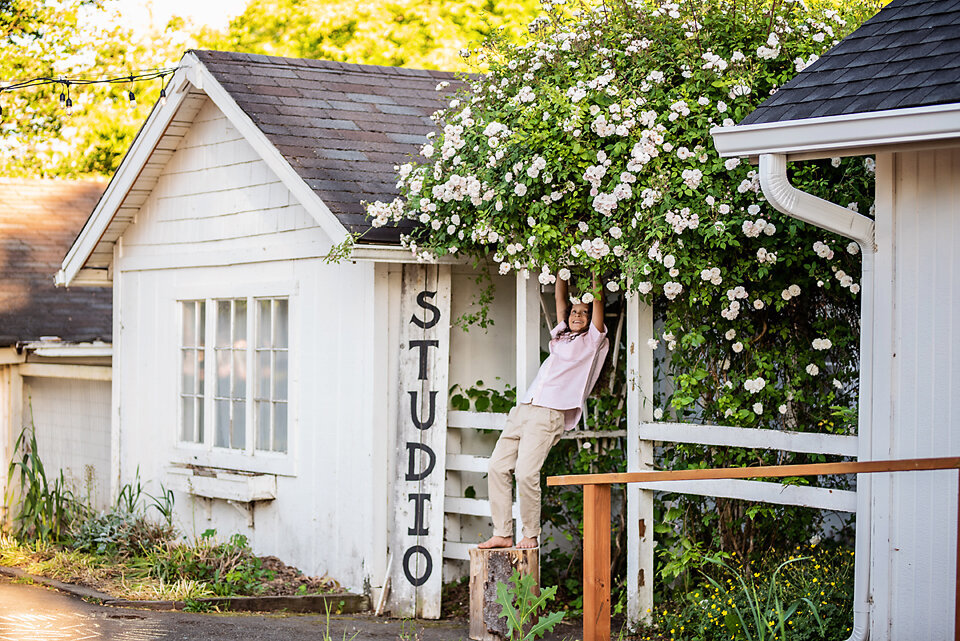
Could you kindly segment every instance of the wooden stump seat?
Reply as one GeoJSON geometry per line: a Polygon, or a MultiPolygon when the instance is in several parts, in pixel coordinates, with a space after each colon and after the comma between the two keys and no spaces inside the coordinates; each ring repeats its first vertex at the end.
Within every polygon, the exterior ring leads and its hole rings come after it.
{"type": "Polygon", "coordinates": [[[539,548],[527,549],[508,548],[490,549],[472,548],[470,552],[470,616],[469,637],[475,641],[501,641],[508,637],[506,619],[500,617],[502,608],[496,601],[498,583],[507,583],[514,570],[518,570],[521,575],[531,574],[539,588],[539,548]]]}

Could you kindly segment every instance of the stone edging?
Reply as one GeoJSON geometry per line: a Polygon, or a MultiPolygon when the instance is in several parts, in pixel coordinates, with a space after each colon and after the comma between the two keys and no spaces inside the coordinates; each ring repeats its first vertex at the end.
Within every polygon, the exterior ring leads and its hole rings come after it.
{"type": "MultiPolygon", "coordinates": [[[[324,595],[227,597],[199,598],[195,602],[218,607],[222,611],[249,612],[275,612],[280,611],[304,613],[324,613],[343,614],[361,612],[371,609],[367,596],[345,593],[324,595]]],[[[186,606],[184,601],[147,601],[120,599],[93,589],[27,573],[20,569],[0,566],[0,574],[21,579],[28,579],[32,582],[54,588],[71,595],[106,606],[134,608],[153,610],[181,610],[186,606]]]]}

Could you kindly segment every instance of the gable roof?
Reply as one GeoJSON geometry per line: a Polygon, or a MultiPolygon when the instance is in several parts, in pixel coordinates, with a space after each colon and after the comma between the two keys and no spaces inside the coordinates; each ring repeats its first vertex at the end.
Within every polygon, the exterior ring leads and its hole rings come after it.
{"type": "Polygon", "coordinates": [[[313,189],[347,230],[364,233],[363,242],[399,242],[397,228],[372,228],[360,201],[391,200],[397,195],[395,166],[418,152],[428,132],[437,129],[429,116],[442,105],[445,94],[435,91],[439,81],[457,82],[453,73],[213,51],[192,51],[300,176],[313,189]]]}
{"type": "Polygon", "coordinates": [[[44,336],[57,336],[67,342],[84,342],[98,339],[110,341],[112,330],[112,294],[109,287],[64,290],[55,288],[53,277],[63,256],[106,187],[103,182],[29,179],[0,179],[0,347],[39,339],[44,336]]]}
{"type": "Polygon", "coordinates": [[[960,0],[894,0],[809,67],[803,70],[739,123],[745,125],[946,104],[960,102],[960,0]]]}
{"type": "Polygon", "coordinates": [[[435,91],[440,80],[456,85],[453,73],[210,51],[188,51],[167,86],[165,102],[156,104],[108,185],[106,191],[64,259],[56,278],[59,285],[109,285],[114,246],[148,197],[203,104],[210,99],[336,244],[345,239],[348,232],[362,232],[364,243],[397,244],[402,228],[373,228],[363,212],[362,201],[391,200],[397,195],[395,165],[407,161],[426,140],[426,134],[436,126],[428,119],[450,93],[435,91]]]}

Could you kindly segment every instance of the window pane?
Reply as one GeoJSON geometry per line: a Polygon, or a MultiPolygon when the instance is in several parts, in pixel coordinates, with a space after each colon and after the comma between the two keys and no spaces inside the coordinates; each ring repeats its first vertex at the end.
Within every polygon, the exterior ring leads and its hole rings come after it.
{"type": "Polygon", "coordinates": [[[274,403],[274,440],[273,447],[274,451],[283,452],[287,451],[287,403],[274,403]]]}
{"type": "Polygon", "coordinates": [[[260,300],[256,302],[258,307],[257,347],[270,347],[272,343],[271,338],[271,300],[260,300]]]}
{"type": "Polygon", "coordinates": [[[181,389],[183,394],[193,394],[196,390],[196,382],[195,378],[196,372],[196,350],[184,349],[181,354],[181,377],[182,381],[181,389]]]}
{"type": "Polygon", "coordinates": [[[232,350],[233,358],[233,381],[232,398],[238,399],[242,399],[246,397],[246,352],[239,350],[232,350]]]}
{"type": "Polygon", "coordinates": [[[229,401],[219,400],[215,404],[215,418],[216,422],[215,443],[216,447],[229,447],[230,429],[230,406],[229,401]]]}
{"type": "Polygon", "coordinates": [[[234,302],[234,318],[233,341],[233,346],[238,349],[245,349],[247,344],[246,323],[246,300],[240,299],[234,302]]]}
{"type": "Polygon", "coordinates": [[[202,300],[197,303],[198,306],[199,316],[197,328],[199,328],[198,335],[198,340],[197,345],[202,348],[205,344],[205,304],[202,300]]]}
{"type": "Polygon", "coordinates": [[[217,308],[216,333],[216,347],[230,347],[230,319],[231,313],[230,309],[231,305],[231,301],[217,301],[217,308]]]}
{"type": "Polygon", "coordinates": [[[204,399],[201,397],[195,399],[197,420],[197,442],[204,443],[204,399]]]}
{"type": "Polygon", "coordinates": [[[276,316],[276,320],[275,337],[274,346],[280,348],[284,348],[288,347],[288,301],[284,299],[275,300],[276,316]]]}
{"type": "Polygon", "coordinates": [[[288,354],[286,351],[276,351],[275,356],[274,387],[274,400],[287,400],[287,384],[288,354]]]}
{"type": "Polygon", "coordinates": [[[231,434],[231,447],[235,449],[245,449],[246,426],[245,419],[245,401],[233,401],[233,410],[231,434]]]}
{"type": "Polygon", "coordinates": [[[182,302],[182,346],[188,347],[196,345],[196,303],[192,301],[182,302]]]}
{"type": "Polygon", "coordinates": [[[256,365],[256,399],[270,400],[270,362],[271,352],[268,350],[261,350],[256,353],[257,364],[256,365]]]}
{"type": "Polygon", "coordinates": [[[204,358],[204,351],[201,349],[196,351],[196,361],[197,383],[197,393],[202,396],[204,393],[205,367],[204,358]]]}
{"type": "Polygon", "coordinates": [[[194,432],[194,416],[195,398],[189,397],[182,397],[182,406],[183,410],[182,417],[182,423],[181,440],[186,441],[195,441],[194,432]]]}
{"type": "Polygon", "coordinates": [[[257,449],[264,450],[269,450],[271,445],[270,440],[270,415],[271,403],[268,401],[258,401],[256,405],[257,409],[257,449]]]}
{"type": "Polygon", "coordinates": [[[217,350],[216,354],[217,376],[216,397],[228,397],[230,388],[230,376],[231,366],[230,359],[232,351],[228,350],[217,350]]]}

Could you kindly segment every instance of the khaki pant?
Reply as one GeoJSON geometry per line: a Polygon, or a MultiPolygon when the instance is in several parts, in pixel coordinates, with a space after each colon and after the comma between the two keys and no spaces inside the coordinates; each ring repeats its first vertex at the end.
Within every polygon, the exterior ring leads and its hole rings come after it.
{"type": "Polygon", "coordinates": [[[512,500],[512,477],[515,470],[518,488],[520,515],[523,527],[523,535],[532,538],[540,536],[540,470],[550,450],[560,438],[565,426],[564,415],[561,411],[529,404],[521,404],[512,409],[489,462],[488,487],[495,536],[513,537],[512,500]]]}

